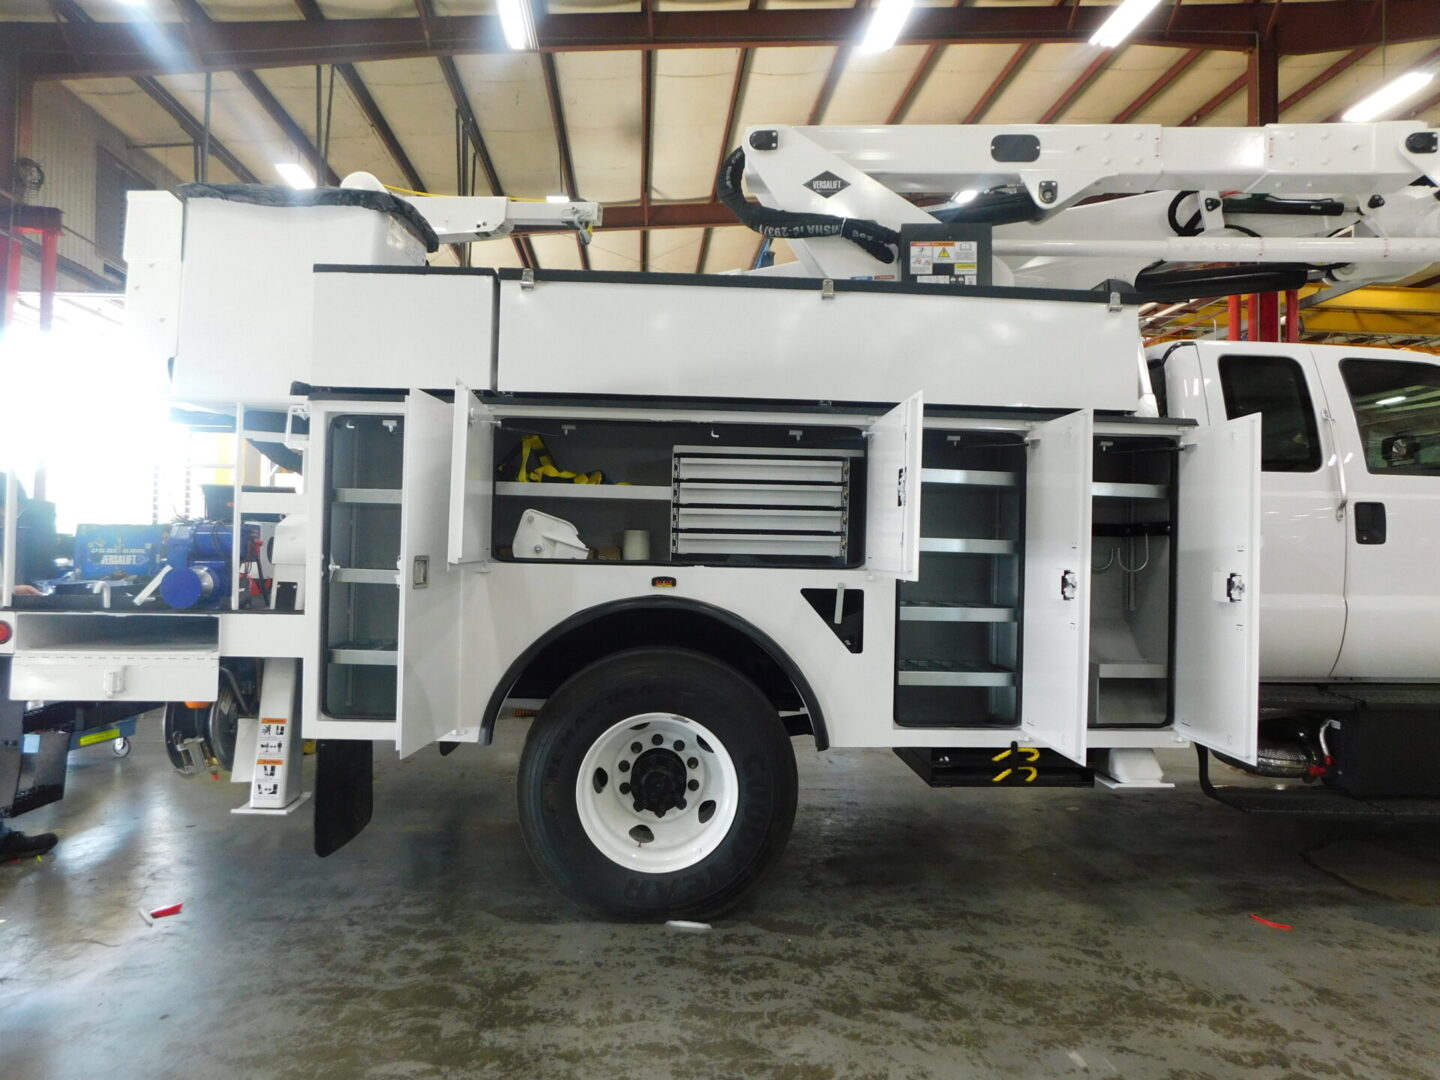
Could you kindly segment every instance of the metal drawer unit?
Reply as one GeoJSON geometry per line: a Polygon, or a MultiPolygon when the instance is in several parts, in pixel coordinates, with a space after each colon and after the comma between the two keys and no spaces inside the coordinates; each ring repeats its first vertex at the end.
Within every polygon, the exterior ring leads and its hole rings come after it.
{"type": "Polygon", "coordinates": [[[671,547],[674,556],[735,556],[784,559],[847,560],[850,550],[849,537],[851,470],[856,451],[762,447],[678,446],[674,448],[671,547]]]}

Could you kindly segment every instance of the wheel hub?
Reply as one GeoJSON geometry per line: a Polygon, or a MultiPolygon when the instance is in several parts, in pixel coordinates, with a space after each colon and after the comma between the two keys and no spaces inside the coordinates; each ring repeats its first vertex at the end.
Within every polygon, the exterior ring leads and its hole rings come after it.
{"type": "Polygon", "coordinates": [[[686,805],[684,795],[686,790],[687,772],[685,764],[675,752],[666,748],[657,747],[644,751],[631,768],[631,791],[637,811],[648,810],[660,816],[670,809],[683,809],[686,805]]]}
{"type": "Polygon", "coordinates": [[[582,760],[575,787],[576,808],[587,837],[610,861],[644,873],[668,873],[694,865],[710,854],[725,838],[734,822],[739,801],[739,780],[732,757],[715,733],[691,718],[671,713],[651,712],[625,718],[597,737],[582,760]]]}

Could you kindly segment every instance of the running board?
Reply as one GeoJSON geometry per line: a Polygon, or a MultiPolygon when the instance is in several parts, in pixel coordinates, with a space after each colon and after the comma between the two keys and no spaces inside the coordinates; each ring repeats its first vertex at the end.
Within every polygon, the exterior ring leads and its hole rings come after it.
{"type": "Polygon", "coordinates": [[[931,787],[1093,787],[1094,771],[1078,765],[1052,750],[1020,746],[1013,742],[1009,747],[972,748],[895,748],[894,753],[931,787]]]}
{"type": "Polygon", "coordinates": [[[1440,798],[1392,798],[1364,800],[1333,788],[1317,785],[1260,788],[1215,786],[1209,776],[1209,752],[1197,745],[1200,785],[1207,796],[1244,813],[1340,822],[1440,823],[1440,798]]]}

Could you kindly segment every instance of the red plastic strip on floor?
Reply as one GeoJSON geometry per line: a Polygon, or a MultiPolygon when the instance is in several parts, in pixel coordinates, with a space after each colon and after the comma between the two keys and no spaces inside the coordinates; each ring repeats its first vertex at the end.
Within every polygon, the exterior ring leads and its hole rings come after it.
{"type": "Polygon", "coordinates": [[[1272,921],[1252,913],[1249,917],[1257,922],[1277,930],[1288,931],[1293,930],[1293,926],[1272,921]]]}
{"type": "Polygon", "coordinates": [[[150,916],[156,919],[176,915],[180,913],[183,907],[183,903],[177,903],[172,905],[157,908],[150,911],[150,916]]]}

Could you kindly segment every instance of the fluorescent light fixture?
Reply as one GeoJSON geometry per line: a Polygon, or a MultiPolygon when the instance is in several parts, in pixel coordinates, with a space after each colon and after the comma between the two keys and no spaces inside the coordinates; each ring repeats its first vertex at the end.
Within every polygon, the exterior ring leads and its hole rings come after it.
{"type": "Polygon", "coordinates": [[[316,184],[313,178],[304,166],[293,162],[276,163],[276,170],[287,184],[296,190],[306,190],[315,188],[316,184]]]}
{"type": "Polygon", "coordinates": [[[534,15],[530,0],[497,0],[498,12],[506,42],[510,49],[519,51],[534,50],[539,46],[534,21],[534,15]]]}
{"type": "Polygon", "coordinates": [[[914,5],[914,0],[880,0],[874,9],[864,35],[856,51],[863,54],[873,54],[883,52],[894,46],[914,5]]]}
{"type": "Polygon", "coordinates": [[[1407,400],[1407,395],[1396,395],[1377,400],[1374,404],[1377,406],[1387,406],[1401,403],[1407,400]]]}
{"type": "Polygon", "coordinates": [[[1342,119],[1347,122],[1364,122],[1373,120],[1385,114],[1420,91],[1434,79],[1434,72],[1412,71],[1401,75],[1355,105],[1343,114],[1342,119]]]}
{"type": "Polygon", "coordinates": [[[1090,44],[1111,49],[1120,44],[1159,4],[1161,0],[1124,0],[1121,4],[1113,10],[1111,14],[1090,39],[1090,44]]]}
{"type": "Polygon", "coordinates": [[[951,202],[956,205],[963,205],[972,202],[978,195],[978,191],[974,189],[967,189],[954,193],[951,202]]]}
{"type": "Polygon", "coordinates": [[[566,203],[570,201],[569,196],[564,194],[558,194],[556,195],[549,195],[545,198],[547,203],[556,204],[566,203]]]}

